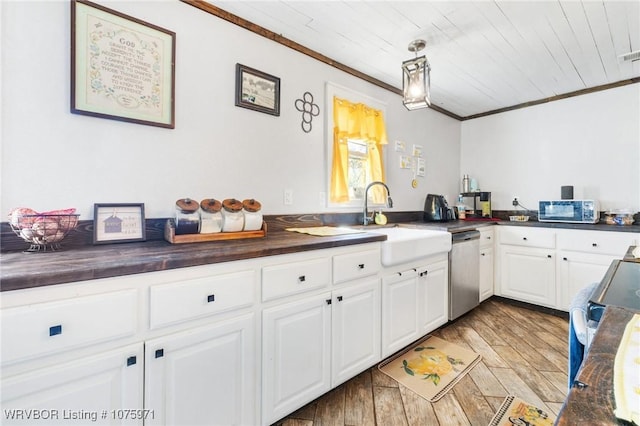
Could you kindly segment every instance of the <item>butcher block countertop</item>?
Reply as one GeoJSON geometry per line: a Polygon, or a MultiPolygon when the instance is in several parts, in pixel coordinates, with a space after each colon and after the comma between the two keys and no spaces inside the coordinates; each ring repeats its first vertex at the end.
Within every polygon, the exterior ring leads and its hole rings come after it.
{"type": "Polygon", "coordinates": [[[582,366],[576,378],[582,385],[573,387],[570,391],[559,414],[556,425],[560,426],[581,425],[618,425],[631,424],[616,418],[614,412],[615,407],[614,388],[614,363],[626,324],[632,319],[635,312],[625,308],[609,306],[606,309],[582,366]]]}
{"type": "Polygon", "coordinates": [[[70,248],[54,252],[33,253],[13,252],[3,253],[0,257],[0,291],[7,291],[72,282],[181,268],[306,251],[338,247],[387,240],[384,234],[362,233],[333,236],[314,236],[281,230],[272,232],[268,232],[264,238],[257,238],[173,245],[163,240],[70,248]]]}

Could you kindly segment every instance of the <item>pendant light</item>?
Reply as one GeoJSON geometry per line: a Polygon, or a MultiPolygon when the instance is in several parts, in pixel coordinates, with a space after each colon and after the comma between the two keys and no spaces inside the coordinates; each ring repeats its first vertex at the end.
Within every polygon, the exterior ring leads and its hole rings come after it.
{"type": "Polygon", "coordinates": [[[403,104],[407,109],[412,110],[429,107],[431,103],[430,98],[430,65],[425,55],[418,57],[416,53],[425,48],[426,44],[425,40],[419,39],[411,42],[408,47],[409,52],[414,52],[416,57],[402,63],[403,77],[403,104]]]}

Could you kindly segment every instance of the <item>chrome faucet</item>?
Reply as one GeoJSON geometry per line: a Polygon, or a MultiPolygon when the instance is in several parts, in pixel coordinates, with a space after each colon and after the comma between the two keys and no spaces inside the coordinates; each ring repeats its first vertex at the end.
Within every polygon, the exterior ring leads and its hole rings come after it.
{"type": "Polygon", "coordinates": [[[371,187],[375,185],[382,185],[386,189],[387,193],[387,208],[393,207],[393,202],[390,196],[390,191],[387,185],[380,181],[374,181],[369,184],[366,188],[364,194],[364,198],[363,221],[363,225],[367,225],[374,221],[374,212],[369,217],[368,210],[368,192],[371,187]]]}

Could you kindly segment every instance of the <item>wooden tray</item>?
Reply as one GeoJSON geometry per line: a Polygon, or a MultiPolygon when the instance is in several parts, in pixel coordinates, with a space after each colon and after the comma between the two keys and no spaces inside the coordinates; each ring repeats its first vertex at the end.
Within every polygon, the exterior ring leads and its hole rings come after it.
{"type": "Polygon", "coordinates": [[[252,238],[262,238],[266,236],[267,228],[267,224],[263,221],[261,230],[236,232],[224,232],[205,234],[193,234],[175,235],[175,225],[172,219],[168,219],[165,224],[164,234],[165,240],[173,244],[191,243],[198,242],[205,242],[252,238]]]}

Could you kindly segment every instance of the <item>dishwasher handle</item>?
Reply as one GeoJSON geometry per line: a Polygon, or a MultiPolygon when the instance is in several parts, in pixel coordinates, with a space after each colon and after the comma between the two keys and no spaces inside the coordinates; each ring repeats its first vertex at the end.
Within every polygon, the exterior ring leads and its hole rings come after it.
{"type": "Polygon", "coordinates": [[[474,229],[474,230],[465,231],[463,232],[453,233],[452,236],[452,243],[457,243],[478,239],[480,238],[480,233],[479,231],[474,229]]]}

